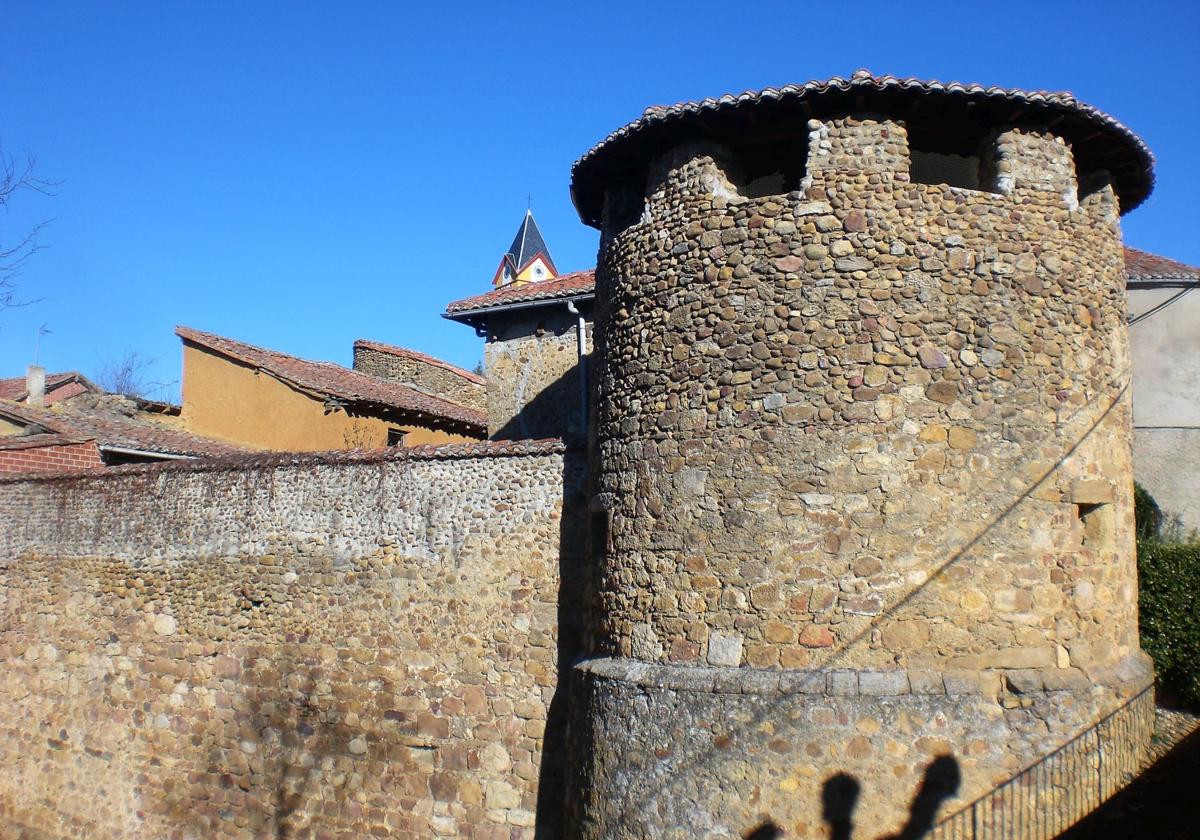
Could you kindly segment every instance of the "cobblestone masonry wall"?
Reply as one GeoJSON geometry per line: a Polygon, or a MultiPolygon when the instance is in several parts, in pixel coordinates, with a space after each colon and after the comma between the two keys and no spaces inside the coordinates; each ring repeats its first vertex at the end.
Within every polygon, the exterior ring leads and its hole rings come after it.
{"type": "Polygon", "coordinates": [[[0,483],[0,767],[0,835],[36,838],[388,837],[532,838],[535,817],[552,832],[558,820],[562,714],[554,707],[560,646],[573,644],[572,611],[559,629],[559,589],[577,578],[577,556],[561,534],[581,472],[559,446],[452,446],[384,460],[265,459],[254,466],[120,468],[107,477],[0,483]]]}
{"type": "MultiPolygon", "coordinates": [[[[487,375],[489,435],[494,439],[517,439],[553,436],[575,441],[581,440],[584,426],[579,379],[576,321],[566,310],[564,305],[534,308],[529,315],[497,323],[485,349],[485,366],[487,375]]],[[[590,343],[591,329],[586,340],[590,343]]]]}
{"type": "Polygon", "coordinates": [[[595,652],[629,662],[720,669],[734,683],[765,673],[833,672],[812,695],[771,702],[676,686],[627,691],[610,672],[606,690],[586,696],[584,757],[582,831],[590,837],[690,836],[736,837],[768,817],[797,836],[824,836],[813,810],[831,773],[852,772],[866,786],[858,815],[864,824],[897,828],[934,752],[953,751],[963,776],[958,801],[968,800],[1082,729],[1149,678],[1137,640],[1129,442],[1130,413],[1120,237],[1115,197],[1107,186],[1078,201],[1070,148],[1053,135],[1013,129],[997,136],[989,164],[998,193],[911,183],[904,124],[867,115],[810,123],[808,174],[802,192],[759,198],[742,197],[728,176],[738,163],[719,145],[683,145],[652,164],[640,219],[628,212],[640,197],[610,190],[598,278],[598,485],[592,534],[607,534],[608,552],[599,571],[595,652]],[[925,692],[926,678],[973,686],[970,701],[925,692]],[[846,700],[836,673],[855,683],[858,699],[846,700]]]}
{"type": "Polygon", "coordinates": [[[371,342],[359,341],[354,344],[354,369],[387,380],[397,382],[481,411],[487,411],[487,399],[485,383],[469,378],[447,364],[401,348],[386,349],[371,342]]]}

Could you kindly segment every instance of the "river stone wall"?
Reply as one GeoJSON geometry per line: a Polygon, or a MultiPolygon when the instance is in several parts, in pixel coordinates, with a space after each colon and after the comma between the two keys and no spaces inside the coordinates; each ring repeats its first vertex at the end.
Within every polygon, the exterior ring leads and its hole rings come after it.
{"type": "Polygon", "coordinates": [[[1150,679],[1138,645],[1130,456],[1129,369],[1117,200],[1106,185],[1079,198],[1070,148],[1053,134],[1020,128],[999,132],[985,151],[988,192],[911,182],[905,125],[870,115],[810,122],[807,175],[801,192],[751,198],[738,193],[736,154],[710,143],[683,144],[651,164],[644,194],[609,190],[597,283],[597,483],[591,534],[600,550],[593,652],[627,662],[722,670],[724,685],[764,672],[838,671],[871,688],[860,702],[817,699],[838,694],[836,679],[797,700],[750,715],[743,700],[707,696],[706,688],[584,692],[583,729],[606,735],[584,745],[584,837],[642,838],[686,824],[691,836],[738,837],[768,816],[792,836],[824,836],[812,810],[829,775],[848,771],[872,788],[858,815],[869,825],[898,828],[932,756],[909,742],[944,730],[940,746],[962,772],[957,801],[971,799],[1089,725],[1150,679]],[[912,676],[983,685],[966,722],[948,698],[900,701],[901,738],[876,696],[911,694],[912,676]],[[820,728],[759,751],[712,751],[716,739],[767,734],[819,708],[834,708],[820,728]],[[713,761],[670,769],[679,751],[710,750],[713,761]],[[1067,695],[1021,703],[1013,695],[1049,688],[1067,695]]]}
{"type": "Polygon", "coordinates": [[[570,604],[580,558],[571,538],[582,467],[557,444],[484,444],[421,449],[386,456],[269,458],[240,463],[121,468],[90,477],[0,482],[0,763],[0,835],[32,838],[391,837],[533,838],[535,820],[552,833],[559,822],[563,716],[557,697],[558,669],[573,654],[575,609],[560,619],[560,595],[570,604]]]}
{"type": "MultiPolygon", "coordinates": [[[[581,390],[576,318],[567,311],[565,303],[535,307],[503,317],[494,317],[489,323],[489,334],[484,353],[487,382],[487,405],[489,436],[493,439],[532,439],[556,437],[577,443],[582,443],[586,426],[581,390]]],[[[585,354],[590,352],[591,328],[585,333],[585,354]]]]}
{"type": "Polygon", "coordinates": [[[406,349],[359,339],[354,345],[353,368],[358,371],[419,390],[483,412],[487,410],[486,386],[482,378],[459,369],[439,359],[406,349]]]}

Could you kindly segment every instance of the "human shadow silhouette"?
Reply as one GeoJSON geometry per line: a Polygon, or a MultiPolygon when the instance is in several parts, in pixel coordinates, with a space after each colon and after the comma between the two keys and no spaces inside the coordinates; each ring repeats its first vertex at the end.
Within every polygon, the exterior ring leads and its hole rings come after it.
{"type": "Polygon", "coordinates": [[[839,773],[827,779],[822,790],[822,818],[829,825],[829,840],[850,840],[853,830],[852,814],[862,788],[855,778],[845,773],[839,773]]]}
{"type": "Polygon", "coordinates": [[[777,824],[771,821],[767,821],[753,829],[743,835],[743,840],[779,840],[784,834],[777,824]]]}
{"type": "Polygon", "coordinates": [[[915,840],[926,835],[933,828],[938,810],[943,802],[956,794],[961,783],[961,774],[957,760],[952,755],[943,755],[936,758],[926,769],[921,785],[910,806],[910,812],[908,821],[898,834],[889,836],[884,840],[915,840]]]}
{"type": "MultiPolygon", "coordinates": [[[[957,760],[951,755],[938,756],[926,769],[920,785],[910,804],[908,820],[899,833],[885,836],[880,840],[916,840],[927,835],[933,829],[938,811],[943,802],[957,793],[961,782],[961,774],[957,760]]],[[[822,790],[822,819],[827,824],[829,840],[851,840],[854,831],[853,814],[861,792],[861,785],[853,776],[839,772],[825,781],[822,790]]],[[[743,835],[744,840],[780,840],[786,833],[775,821],[768,820],[743,835]]]]}

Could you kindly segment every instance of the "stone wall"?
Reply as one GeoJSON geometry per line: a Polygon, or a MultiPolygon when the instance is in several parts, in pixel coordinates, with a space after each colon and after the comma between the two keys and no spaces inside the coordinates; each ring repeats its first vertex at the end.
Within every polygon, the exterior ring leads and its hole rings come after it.
{"type": "MultiPolygon", "coordinates": [[[[557,437],[581,442],[586,425],[580,388],[576,318],[562,305],[535,307],[506,318],[494,317],[489,324],[490,333],[485,348],[485,368],[487,375],[489,436],[493,439],[533,439],[557,437]]],[[[590,322],[586,329],[585,352],[591,352],[590,322]]]]}
{"type": "Polygon", "coordinates": [[[354,345],[354,369],[367,374],[408,386],[481,411],[486,411],[487,405],[485,382],[482,378],[439,359],[406,349],[358,339],[354,345]]]}
{"type": "Polygon", "coordinates": [[[572,538],[581,467],[557,445],[481,444],[354,458],[313,457],[113,469],[102,476],[0,482],[0,712],[0,835],[32,837],[426,837],[529,838],[536,818],[551,833],[558,822],[563,714],[557,698],[557,669],[574,652],[574,609],[560,619],[560,596],[569,606],[580,560],[572,538]]]}
{"type": "Polygon", "coordinates": [[[650,165],[643,196],[610,190],[597,283],[597,483],[592,532],[599,554],[593,652],[619,663],[582,695],[581,731],[606,734],[584,745],[582,834],[589,837],[740,836],[768,816],[791,835],[823,836],[811,809],[830,775],[847,772],[872,790],[858,811],[865,824],[897,828],[935,753],[952,758],[961,775],[957,803],[970,800],[1083,729],[1151,679],[1138,644],[1132,518],[1129,376],[1121,247],[1115,196],[1106,186],[1078,200],[1071,149],[1058,137],[1029,129],[1000,131],[984,150],[986,191],[911,182],[905,124],[866,115],[810,122],[807,174],[800,192],[750,198],[738,192],[736,154],[709,143],[682,144],[650,165]],[[618,683],[648,666],[675,668],[682,684],[625,690],[618,683]],[[806,685],[771,703],[747,700],[764,673],[806,685]],[[745,739],[762,741],[754,749],[722,748],[745,739]],[[976,699],[959,702],[951,681],[976,699]],[[681,751],[707,758],[677,764],[681,751]]]}

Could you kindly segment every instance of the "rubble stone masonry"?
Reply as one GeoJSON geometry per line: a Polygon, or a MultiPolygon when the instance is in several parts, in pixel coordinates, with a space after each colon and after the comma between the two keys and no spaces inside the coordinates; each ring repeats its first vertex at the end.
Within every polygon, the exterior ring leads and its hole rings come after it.
{"type": "Polygon", "coordinates": [[[485,384],[481,377],[424,354],[371,341],[359,340],[354,343],[353,369],[379,378],[405,385],[480,411],[487,410],[487,396],[485,384]]]}
{"type": "MultiPolygon", "coordinates": [[[[487,409],[490,437],[494,440],[552,436],[580,442],[585,426],[579,380],[580,372],[576,317],[568,313],[564,303],[553,306],[538,307],[520,315],[496,320],[485,348],[485,364],[488,378],[487,409]]],[[[590,352],[591,329],[585,334],[585,354],[590,352]]]]}
{"type": "MultiPolygon", "coordinates": [[[[1106,185],[1079,199],[1071,147],[1052,133],[1027,127],[999,130],[986,148],[988,191],[913,182],[905,122],[867,113],[809,121],[806,174],[799,190],[777,195],[742,195],[737,153],[714,142],[683,142],[650,163],[644,189],[621,182],[608,189],[597,283],[597,481],[591,534],[598,544],[593,659],[581,665],[576,712],[577,830],[586,838],[734,838],[766,826],[800,837],[825,837],[821,805],[831,780],[848,774],[861,789],[855,823],[898,832],[933,760],[951,760],[961,779],[943,813],[974,799],[1086,728],[1152,679],[1138,644],[1130,450],[1130,396],[1120,237],[1115,192],[1106,185]]],[[[1055,796],[1067,797],[1080,778],[1060,780],[1055,796]]],[[[1135,750],[1149,734],[1135,730],[1124,747],[1135,750]]]]}
{"type": "Polygon", "coordinates": [[[265,458],[254,462],[118,468],[101,477],[0,481],[0,820],[0,836],[33,838],[388,837],[532,838],[535,819],[554,832],[561,806],[562,711],[556,698],[559,665],[575,641],[573,610],[560,622],[559,597],[570,599],[580,557],[560,536],[569,526],[583,471],[559,444],[457,445],[374,457],[265,458]]]}

